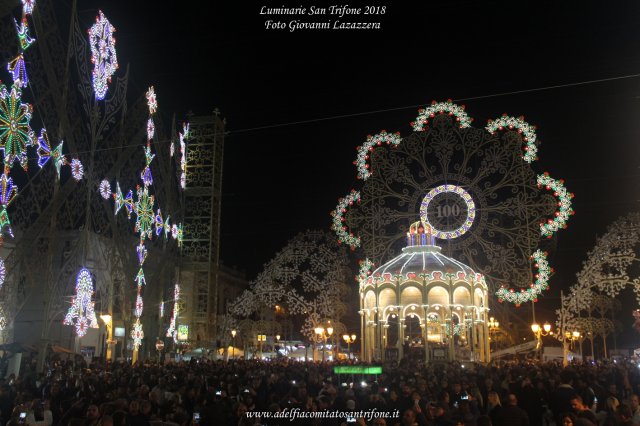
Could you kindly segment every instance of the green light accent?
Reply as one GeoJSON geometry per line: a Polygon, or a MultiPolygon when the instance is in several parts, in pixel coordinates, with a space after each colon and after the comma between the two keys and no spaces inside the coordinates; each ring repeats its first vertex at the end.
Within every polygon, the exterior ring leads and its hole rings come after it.
{"type": "Polygon", "coordinates": [[[377,375],[382,374],[382,366],[334,366],[334,374],[356,374],[373,375],[377,375]]]}

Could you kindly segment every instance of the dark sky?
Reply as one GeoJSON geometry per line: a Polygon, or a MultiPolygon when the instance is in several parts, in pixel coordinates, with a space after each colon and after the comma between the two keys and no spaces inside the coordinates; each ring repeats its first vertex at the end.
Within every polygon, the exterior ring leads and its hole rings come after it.
{"type": "Polygon", "coordinates": [[[544,311],[559,290],[572,284],[581,262],[611,221],[637,208],[639,195],[640,77],[565,87],[555,86],[640,74],[640,3],[626,2],[592,5],[588,2],[531,2],[530,6],[498,1],[353,2],[358,8],[370,4],[386,6],[386,13],[373,18],[383,26],[380,30],[310,31],[266,30],[260,7],[330,5],[306,0],[254,3],[192,1],[167,8],[146,2],[79,0],[80,15],[88,27],[99,6],[116,28],[119,62],[131,66],[133,89],[141,93],[154,84],[163,117],[168,121],[174,112],[181,118],[188,109],[201,116],[218,107],[228,122],[225,152],[221,258],[227,264],[239,266],[252,279],[263,264],[295,234],[309,228],[330,228],[330,213],[339,198],[358,185],[353,160],[366,135],[386,129],[410,134],[409,122],[415,120],[417,108],[434,100],[460,99],[478,127],[506,112],[515,116],[524,115],[527,121],[538,126],[540,160],[533,167],[538,172],[548,171],[555,177],[565,179],[568,189],[575,193],[575,214],[568,229],[560,232],[557,252],[551,261],[557,273],[551,280],[552,291],[544,311]],[[251,246],[241,243],[248,227],[260,226],[264,238],[251,246]],[[503,95],[538,88],[545,90],[503,95]]]}

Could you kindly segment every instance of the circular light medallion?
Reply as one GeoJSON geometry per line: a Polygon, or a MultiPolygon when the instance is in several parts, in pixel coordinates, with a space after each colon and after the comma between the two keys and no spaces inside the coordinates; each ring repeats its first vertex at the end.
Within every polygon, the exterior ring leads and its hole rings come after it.
{"type": "Polygon", "coordinates": [[[459,237],[466,233],[471,227],[475,218],[476,212],[475,204],[469,193],[460,187],[455,185],[442,185],[432,189],[426,196],[421,203],[420,210],[420,217],[423,222],[430,225],[436,238],[443,239],[451,239],[459,237]]]}

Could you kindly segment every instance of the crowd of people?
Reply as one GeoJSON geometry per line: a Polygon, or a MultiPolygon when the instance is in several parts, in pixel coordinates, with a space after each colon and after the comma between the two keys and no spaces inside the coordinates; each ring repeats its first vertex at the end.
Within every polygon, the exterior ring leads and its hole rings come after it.
{"type": "Polygon", "coordinates": [[[640,369],[637,361],[625,360],[578,364],[563,368],[562,364],[533,361],[495,361],[487,365],[444,363],[424,365],[419,359],[404,359],[398,364],[383,364],[380,375],[338,375],[333,372],[334,363],[301,362],[284,359],[266,361],[248,360],[218,361],[192,359],[188,362],[159,364],[96,363],[85,365],[69,362],[56,362],[44,373],[36,373],[34,368],[24,368],[19,377],[0,379],[0,425],[113,425],[117,426],[204,425],[336,425],[467,426],[570,425],[603,426],[640,425],[640,369]]]}

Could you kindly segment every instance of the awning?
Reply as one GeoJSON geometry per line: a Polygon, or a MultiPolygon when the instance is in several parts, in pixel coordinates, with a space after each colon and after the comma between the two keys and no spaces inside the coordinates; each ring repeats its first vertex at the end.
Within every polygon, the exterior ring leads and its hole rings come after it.
{"type": "Polygon", "coordinates": [[[51,348],[54,353],[74,354],[76,353],[64,347],[57,345],[51,345],[51,348]]]}
{"type": "Polygon", "coordinates": [[[0,344],[0,350],[15,353],[33,352],[37,352],[37,349],[35,347],[19,342],[14,342],[6,344],[0,344]]]}

